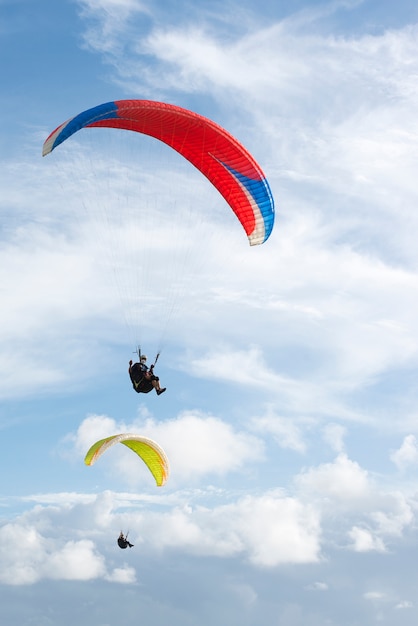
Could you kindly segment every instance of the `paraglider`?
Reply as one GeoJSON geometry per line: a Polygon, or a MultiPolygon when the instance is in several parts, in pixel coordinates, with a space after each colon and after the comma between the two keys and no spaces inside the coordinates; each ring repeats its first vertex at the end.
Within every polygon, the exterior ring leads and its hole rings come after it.
{"type": "Polygon", "coordinates": [[[134,547],[134,544],[131,544],[128,540],[128,532],[126,536],[125,537],[122,530],[117,540],[117,542],[118,544],[121,549],[125,549],[129,546],[130,548],[134,547]]]}
{"type": "Polygon", "coordinates": [[[159,377],[154,374],[154,369],[155,363],[148,368],[146,364],[147,358],[145,355],[140,355],[139,362],[133,364],[132,360],[129,361],[129,367],[128,371],[134,390],[138,393],[148,393],[153,389],[155,389],[157,395],[160,395],[166,391],[166,388],[161,388],[159,380],[159,377]]]}
{"type": "MultiPolygon", "coordinates": [[[[48,136],[43,145],[42,155],[46,156],[81,129],[120,129],[151,137],[171,148],[197,169],[221,195],[232,210],[245,232],[251,246],[257,246],[267,241],[273,229],[275,215],[273,198],[269,184],[259,164],[243,145],[230,133],[210,119],[176,105],[155,101],[131,99],[107,102],[84,111],[64,122],[48,136]]],[[[170,243],[177,242],[176,235],[180,232],[184,238],[178,237],[180,254],[172,255],[164,265],[164,270],[173,259],[173,268],[177,265],[178,272],[164,272],[163,277],[168,281],[164,285],[158,280],[161,296],[150,291],[149,286],[155,282],[148,282],[153,262],[146,257],[135,263],[131,255],[126,263],[124,257],[119,265],[115,263],[117,248],[117,239],[113,221],[106,216],[104,220],[106,225],[113,225],[109,237],[112,261],[112,272],[118,283],[118,293],[121,298],[127,298],[125,310],[125,322],[133,321],[135,340],[142,340],[144,335],[140,324],[148,324],[149,319],[162,334],[168,331],[168,322],[181,300],[181,288],[188,290],[187,264],[185,250],[190,231],[183,226],[183,214],[179,214],[178,227],[170,243]]],[[[165,392],[166,387],[160,387],[159,379],[150,368],[145,375],[140,362],[129,365],[129,374],[134,390],[138,393],[149,393],[154,388],[158,396],[165,392]]],[[[141,204],[134,195],[132,204],[134,211],[132,224],[125,223],[125,212],[111,209],[109,213],[121,215],[122,227],[119,232],[125,233],[131,224],[135,227],[137,214],[141,210],[141,216],[157,217],[156,212],[165,217],[165,200],[160,201],[162,197],[159,189],[151,189],[151,196],[157,201],[158,210],[152,211],[146,202],[138,209],[141,204]]],[[[187,175],[184,182],[193,199],[191,218],[193,227],[199,221],[196,208],[199,198],[195,196],[187,175]]],[[[100,201],[96,204],[99,218],[105,213],[100,201]]],[[[137,238],[133,235],[133,250],[140,252],[141,246],[137,244],[137,238]]],[[[215,226],[214,233],[218,240],[223,234],[221,229],[215,226]]],[[[116,188],[119,182],[117,166],[112,173],[116,178],[116,188]]],[[[158,171],[158,176],[164,177],[165,171],[162,166],[158,171]]],[[[158,225],[150,231],[158,233],[158,225]]],[[[126,252],[122,244],[118,251],[126,252]]],[[[94,157],[91,166],[97,165],[94,157]]],[[[78,156],[80,149],[75,145],[78,156]]],[[[184,194],[180,197],[183,204],[184,194]]],[[[107,134],[102,130],[102,136],[107,134]]],[[[141,227],[141,232],[147,231],[141,227]]]]}
{"type": "Polygon", "coordinates": [[[94,464],[101,455],[114,445],[118,443],[122,443],[129,448],[141,458],[148,468],[156,481],[157,486],[163,486],[167,481],[169,474],[169,461],[163,449],[154,441],[146,437],[130,433],[122,433],[102,439],[96,442],[91,446],[86,455],[84,461],[86,465],[90,466],[94,464]]]}
{"type": "Polygon", "coordinates": [[[102,104],[85,111],[66,121],[50,134],[43,145],[43,156],[47,155],[68,138],[82,128],[105,127],[124,129],[148,135],[170,146],[196,167],[213,184],[233,210],[248,236],[250,245],[258,245],[264,243],[270,235],[274,224],[274,202],[268,182],[261,168],[249,152],[228,132],[210,119],[178,106],[160,102],[144,100],[120,100],[102,104]]]}

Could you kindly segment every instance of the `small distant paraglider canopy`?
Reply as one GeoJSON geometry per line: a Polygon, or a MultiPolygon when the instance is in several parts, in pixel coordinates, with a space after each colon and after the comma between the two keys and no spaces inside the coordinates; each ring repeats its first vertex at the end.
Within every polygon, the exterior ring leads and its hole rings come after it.
{"type": "Polygon", "coordinates": [[[84,461],[86,465],[90,466],[94,464],[101,455],[114,445],[118,443],[122,443],[138,455],[146,465],[155,479],[157,486],[163,486],[167,481],[169,474],[169,461],[163,449],[154,441],[148,438],[138,435],[130,433],[114,435],[98,441],[91,446],[86,455],[84,461]]]}
{"type": "Polygon", "coordinates": [[[133,131],[154,137],[174,149],[197,168],[213,184],[233,210],[248,236],[250,246],[264,243],[270,235],[274,224],[274,201],[268,182],[261,168],[249,152],[230,133],[214,122],[198,114],[171,104],[145,100],[120,100],[102,104],[81,113],[63,123],[48,136],[43,147],[43,157],[53,151],[56,147],[82,128],[103,127],[117,128],[133,131]]]}

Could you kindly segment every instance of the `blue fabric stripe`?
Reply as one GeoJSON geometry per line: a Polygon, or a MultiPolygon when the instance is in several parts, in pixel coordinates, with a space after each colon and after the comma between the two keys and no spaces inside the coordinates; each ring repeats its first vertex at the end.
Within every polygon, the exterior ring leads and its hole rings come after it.
{"type": "Polygon", "coordinates": [[[254,199],[259,208],[264,220],[265,228],[265,236],[263,241],[266,241],[270,235],[272,231],[274,223],[274,200],[268,181],[264,178],[260,180],[254,180],[235,170],[227,165],[222,163],[227,170],[243,185],[254,199]]]}
{"type": "Polygon", "coordinates": [[[57,136],[51,149],[53,149],[79,130],[89,125],[90,124],[101,120],[117,118],[118,116],[117,112],[118,108],[115,102],[108,102],[94,107],[79,114],[67,122],[60,133],[57,136]]]}

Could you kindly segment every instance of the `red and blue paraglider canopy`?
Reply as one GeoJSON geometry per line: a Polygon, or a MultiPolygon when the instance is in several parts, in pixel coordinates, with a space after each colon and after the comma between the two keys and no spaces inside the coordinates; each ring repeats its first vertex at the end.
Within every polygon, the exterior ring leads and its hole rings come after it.
{"type": "Polygon", "coordinates": [[[120,100],[103,104],[85,111],[65,122],[50,134],[43,146],[43,155],[46,155],[80,129],[89,127],[110,127],[134,131],[151,136],[163,142],[175,150],[202,172],[222,195],[233,210],[244,229],[251,245],[262,244],[267,240],[273,228],[274,220],[274,203],[270,187],[259,165],[247,150],[227,131],[209,119],[175,105],[145,100],[120,100]]]}

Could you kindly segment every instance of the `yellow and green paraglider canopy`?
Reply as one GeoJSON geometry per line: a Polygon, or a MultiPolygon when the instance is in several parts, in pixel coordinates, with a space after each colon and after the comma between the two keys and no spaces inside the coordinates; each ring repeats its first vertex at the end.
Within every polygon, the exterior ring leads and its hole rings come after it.
{"type": "Polygon", "coordinates": [[[151,472],[156,482],[157,486],[163,486],[167,480],[169,475],[169,461],[164,451],[157,443],[150,439],[142,436],[130,433],[124,433],[111,436],[100,440],[93,444],[88,451],[84,460],[85,464],[89,466],[93,465],[104,452],[117,443],[121,443],[128,447],[142,459],[151,472]]]}

